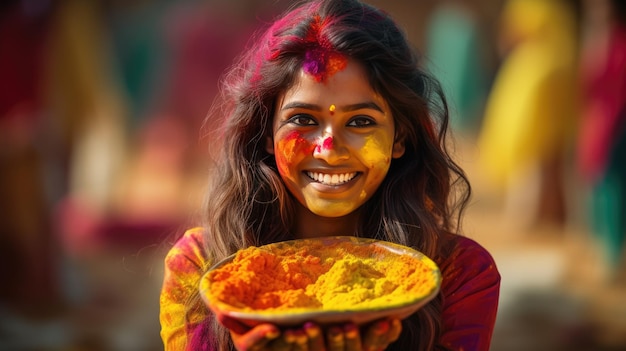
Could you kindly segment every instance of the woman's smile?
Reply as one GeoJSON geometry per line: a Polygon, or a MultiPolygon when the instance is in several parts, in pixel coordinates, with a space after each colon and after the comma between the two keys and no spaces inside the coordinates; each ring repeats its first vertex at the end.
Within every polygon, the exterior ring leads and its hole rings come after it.
{"type": "Polygon", "coordinates": [[[337,174],[333,174],[318,172],[307,171],[306,175],[314,181],[320,183],[324,185],[333,186],[341,185],[346,183],[354,179],[358,174],[357,172],[353,172],[337,174]]]}

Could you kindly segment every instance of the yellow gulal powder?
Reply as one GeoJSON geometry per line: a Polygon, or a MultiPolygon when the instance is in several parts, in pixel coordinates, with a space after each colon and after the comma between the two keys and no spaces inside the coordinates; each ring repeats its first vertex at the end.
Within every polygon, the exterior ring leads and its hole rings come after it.
{"type": "Polygon", "coordinates": [[[436,286],[438,277],[433,273],[434,263],[409,255],[401,255],[374,244],[361,245],[348,242],[335,242],[330,245],[316,241],[308,241],[303,244],[286,245],[278,246],[269,250],[263,248],[251,247],[239,251],[232,261],[210,272],[206,277],[211,281],[209,295],[242,311],[260,310],[275,311],[311,309],[333,310],[387,307],[404,303],[429,294],[436,286]]]}

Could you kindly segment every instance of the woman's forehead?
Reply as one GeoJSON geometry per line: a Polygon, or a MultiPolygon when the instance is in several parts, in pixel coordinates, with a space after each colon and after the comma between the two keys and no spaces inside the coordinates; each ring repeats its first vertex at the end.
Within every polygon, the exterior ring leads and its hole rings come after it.
{"type": "Polygon", "coordinates": [[[351,104],[362,103],[369,100],[379,103],[384,103],[384,99],[376,92],[370,84],[366,71],[365,66],[354,60],[347,59],[344,67],[322,81],[319,81],[315,74],[310,74],[304,66],[294,77],[293,84],[280,94],[278,101],[279,106],[283,105],[286,100],[297,100],[316,101],[322,103],[328,102],[328,106],[333,105],[338,107],[343,104],[351,104]]]}

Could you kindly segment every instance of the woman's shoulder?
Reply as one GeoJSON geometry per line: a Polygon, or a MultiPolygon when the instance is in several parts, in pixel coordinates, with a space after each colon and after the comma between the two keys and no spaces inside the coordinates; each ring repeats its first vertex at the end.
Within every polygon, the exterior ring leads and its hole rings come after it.
{"type": "Polygon", "coordinates": [[[165,257],[165,264],[167,268],[174,271],[185,270],[195,266],[198,269],[204,269],[207,264],[207,256],[203,248],[204,229],[200,227],[197,227],[186,230],[182,236],[178,238],[165,257]]]}
{"type": "Polygon", "coordinates": [[[476,255],[483,259],[493,261],[493,258],[490,252],[481,244],[475,240],[469,237],[452,233],[446,233],[442,236],[443,250],[447,255],[467,255],[472,256],[476,255]]]}
{"type": "Polygon", "coordinates": [[[495,261],[491,253],[482,245],[476,241],[468,237],[456,234],[448,233],[443,236],[444,245],[440,256],[437,262],[444,275],[449,277],[486,275],[491,277],[495,281],[500,281],[500,276],[495,261]]]}

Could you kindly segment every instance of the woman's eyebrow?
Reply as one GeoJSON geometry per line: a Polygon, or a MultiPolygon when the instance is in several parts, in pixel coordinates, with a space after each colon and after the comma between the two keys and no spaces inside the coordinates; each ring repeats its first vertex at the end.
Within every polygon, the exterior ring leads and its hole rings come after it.
{"type": "MultiPolygon", "coordinates": [[[[370,102],[365,102],[347,105],[341,106],[337,106],[340,111],[349,112],[364,109],[372,109],[380,112],[384,112],[380,106],[374,102],[368,101],[370,102]]],[[[291,102],[284,105],[280,110],[297,109],[305,109],[317,111],[321,111],[323,109],[318,105],[302,102],[294,101],[296,102],[291,102]]]]}
{"type": "Polygon", "coordinates": [[[281,109],[282,110],[295,109],[305,109],[317,111],[321,111],[322,109],[320,106],[313,104],[303,102],[293,101],[295,102],[290,102],[284,105],[281,109]]]}
{"type": "Polygon", "coordinates": [[[339,109],[343,111],[348,112],[354,111],[362,109],[372,109],[380,112],[384,112],[382,108],[377,104],[375,102],[369,101],[371,102],[366,102],[354,104],[343,106],[338,106],[339,109]]]}

